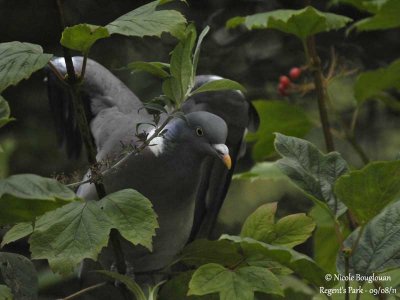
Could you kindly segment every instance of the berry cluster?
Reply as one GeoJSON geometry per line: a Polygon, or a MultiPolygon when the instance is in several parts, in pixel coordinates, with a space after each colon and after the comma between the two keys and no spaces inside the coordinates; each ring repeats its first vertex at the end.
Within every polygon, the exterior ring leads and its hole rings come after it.
{"type": "Polygon", "coordinates": [[[302,69],[297,67],[293,67],[290,71],[289,73],[289,77],[285,75],[280,76],[279,80],[278,91],[280,95],[285,96],[288,94],[286,92],[288,88],[292,83],[291,80],[294,80],[300,77],[301,73],[302,73],[302,69]]]}

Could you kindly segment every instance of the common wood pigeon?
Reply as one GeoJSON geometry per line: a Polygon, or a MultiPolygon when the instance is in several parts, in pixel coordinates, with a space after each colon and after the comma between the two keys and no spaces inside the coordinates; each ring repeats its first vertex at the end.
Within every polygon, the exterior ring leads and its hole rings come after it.
{"type": "MultiPolygon", "coordinates": [[[[231,176],[243,145],[243,137],[247,128],[254,131],[258,125],[258,117],[253,107],[239,91],[231,91],[208,92],[196,95],[186,101],[182,107],[187,121],[177,117],[168,123],[165,133],[151,142],[151,145],[137,155],[132,155],[124,165],[108,175],[103,179],[107,193],[127,188],[136,189],[151,200],[158,218],[159,227],[153,240],[153,253],[141,246],[133,246],[126,241],[122,241],[124,253],[127,261],[133,268],[135,273],[149,272],[160,269],[169,264],[189,240],[199,235],[208,235],[213,224],[209,224],[216,216],[221,206],[231,180],[231,176]],[[232,157],[232,167],[230,161],[232,157]]],[[[123,150],[123,146],[137,142],[136,124],[141,123],[150,123],[153,119],[136,95],[108,70],[98,63],[89,59],[87,63],[85,78],[81,89],[87,110],[91,129],[98,151],[97,160],[100,161],[118,155],[123,150]]],[[[48,70],[48,90],[50,103],[53,113],[60,142],[65,144],[69,156],[78,156],[83,144],[72,112],[73,108],[66,89],[58,80],[52,72],[48,70]]],[[[79,188],[78,195],[87,199],[97,199],[94,185],[87,183],[79,188]]],[[[112,263],[111,249],[106,248],[99,257],[104,267],[108,268],[112,263]]],[[[64,58],[57,58],[52,62],[62,74],[66,73],[64,58]]],[[[196,76],[196,87],[208,81],[221,78],[214,76],[196,76]]],[[[73,57],[75,70],[81,70],[82,57],[73,57]]],[[[141,132],[148,132],[155,129],[147,124],[139,127],[141,132]]]]}

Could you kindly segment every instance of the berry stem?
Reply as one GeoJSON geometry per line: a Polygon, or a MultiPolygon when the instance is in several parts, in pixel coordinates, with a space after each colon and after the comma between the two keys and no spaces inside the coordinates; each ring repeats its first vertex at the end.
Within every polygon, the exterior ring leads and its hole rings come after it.
{"type": "Polygon", "coordinates": [[[328,97],[326,89],[324,82],[325,80],[322,72],[321,63],[320,59],[316,50],[316,48],[314,36],[308,36],[303,43],[307,61],[308,63],[310,72],[313,74],[316,91],[320,117],[327,151],[331,152],[335,150],[332,134],[330,130],[330,125],[327,108],[328,97]]]}

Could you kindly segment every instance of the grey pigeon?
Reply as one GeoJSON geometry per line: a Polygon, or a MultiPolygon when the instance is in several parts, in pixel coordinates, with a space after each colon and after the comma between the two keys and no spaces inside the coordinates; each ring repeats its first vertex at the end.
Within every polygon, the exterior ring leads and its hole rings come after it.
{"type": "MultiPolygon", "coordinates": [[[[251,104],[237,91],[209,92],[191,97],[182,107],[186,119],[176,118],[169,122],[162,137],[158,137],[144,150],[138,155],[132,155],[124,165],[103,179],[108,194],[126,188],[134,188],[150,199],[157,214],[160,227],[153,239],[153,253],[140,246],[134,246],[123,239],[123,248],[128,264],[133,267],[135,273],[149,272],[161,269],[169,264],[189,240],[199,235],[208,235],[213,224],[204,224],[214,219],[220,208],[230,182],[234,166],[243,148],[243,137],[247,127],[254,130],[258,125],[258,117],[251,104]]],[[[154,128],[144,123],[152,122],[153,118],[143,107],[143,103],[117,78],[108,70],[90,58],[87,63],[86,73],[82,88],[84,102],[88,109],[91,129],[98,150],[97,161],[118,156],[124,149],[123,145],[135,144],[137,140],[137,123],[143,123],[139,131],[150,133],[154,128]]],[[[48,70],[48,90],[50,103],[54,116],[60,142],[65,144],[69,156],[78,156],[81,150],[82,142],[72,112],[73,108],[67,92],[52,73],[48,70]]],[[[88,200],[97,198],[94,185],[88,183],[79,187],[78,194],[88,200]]],[[[108,247],[101,253],[100,260],[105,268],[110,268],[113,262],[112,255],[108,247]]],[[[212,76],[197,76],[196,87],[219,78],[212,76]]],[[[66,73],[64,58],[58,58],[52,62],[62,74],[66,73]]],[[[82,57],[73,57],[75,70],[81,70],[82,57]]]]}

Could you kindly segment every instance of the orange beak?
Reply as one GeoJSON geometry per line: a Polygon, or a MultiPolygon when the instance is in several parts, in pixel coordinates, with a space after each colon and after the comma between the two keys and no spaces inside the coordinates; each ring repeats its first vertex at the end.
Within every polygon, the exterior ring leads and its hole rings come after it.
{"type": "Polygon", "coordinates": [[[223,163],[224,163],[228,170],[230,170],[232,166],[232,163],[231,158],[229,154],[225,154],[222,158],[223,163]]]}

